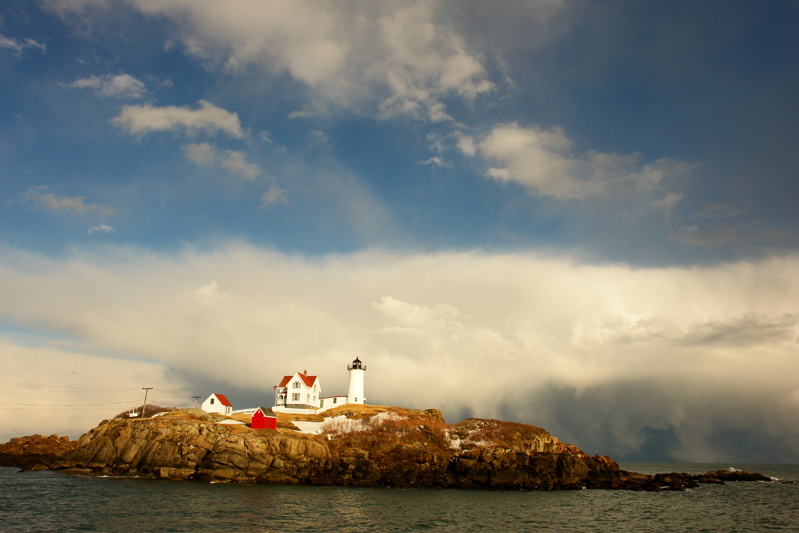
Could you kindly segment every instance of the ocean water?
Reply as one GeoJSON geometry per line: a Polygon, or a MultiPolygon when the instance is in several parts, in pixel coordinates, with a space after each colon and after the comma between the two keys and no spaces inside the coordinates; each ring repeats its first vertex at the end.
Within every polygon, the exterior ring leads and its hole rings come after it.
{"type": "MultiPolygon", "coordinates": [[[[544,492],[520,492],[215,484],[134,479],[79,477],[50,472],[19,472],[14,468],[0,468],[0,530],[4,533],[33,532],[208,532],[380,532],[422,531],[461,532],[484,531],[492,533],[538,531],[600,532],[619,531],[663,532],[686,531],[758,532],[776,530],[799,531],[799,484],[737,482],[724,485],[705,485],[683,492],[658,493],[592,490],[544,492]]],[[[743,465],[651,464],[623,464],[622,468],[646,473],[667,472],[703,472],[731,467],[757,471],[768,476],[799,481],[799,465],[743,465]]]]}

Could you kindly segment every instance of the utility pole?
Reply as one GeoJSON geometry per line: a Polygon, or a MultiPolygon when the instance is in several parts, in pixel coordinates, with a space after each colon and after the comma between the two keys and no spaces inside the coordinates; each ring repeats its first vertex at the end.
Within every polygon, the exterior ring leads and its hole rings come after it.
{"type": "Polygon", "coordinates": [[[195,409],[197,408],[198,400],[202,397],[198,396],[192,396],[192,397],[194,400],[194,407],[195,409]]]}
{"type": "Polygon", "coordinates": [[[141,389],[145,390],[145,393],[144,400],[141,412],[140,419],[145,417],[144,416],[144,412],[145,410],[147,397],[149,390],[153,389],[153,387],[144,387],[141,389]]]}

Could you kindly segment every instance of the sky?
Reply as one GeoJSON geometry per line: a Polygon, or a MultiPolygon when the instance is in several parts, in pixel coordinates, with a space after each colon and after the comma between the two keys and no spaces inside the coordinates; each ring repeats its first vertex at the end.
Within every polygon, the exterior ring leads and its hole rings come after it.
{"type": "Polygon", "coordinates": [[[7,0],[0,13],[0,440],[33,433],[78,435],[143,400],[169,406],[190,407],[213,392],[226,394],[236,409],[271,404],[281,376],[304,370],[319,377],[325,396],[346,394],[348,364],[357,356],[366,364],[366,403],[441,409],[450,424],[471,416],[531,423],[582,449],[627,461],[799,463],[799,30],[799,4],[791,0],[637,2],[632,0],[438,1],[7,0]]]}

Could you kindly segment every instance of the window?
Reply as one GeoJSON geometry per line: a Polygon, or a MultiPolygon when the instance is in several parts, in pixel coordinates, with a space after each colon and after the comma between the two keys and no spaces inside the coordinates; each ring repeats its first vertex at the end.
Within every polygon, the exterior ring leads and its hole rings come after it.
{"type": "Polygon", "coordinates": [[[213,405],[215,401],[215,399],[213,398],[210,399],[210,404],[213,405]]]}
{"type": "Polygon", "coordinates": [[[292,401],[299,401],[300,399],[300,394],[298,393],[293,393],[292,396],[292,401]]]}
{"type": "Polygon", "coordinates": [[[300,388],[300,383],[299,381],[295,381],[294,383],[293,381],[293,388],[296,388],[294,389],[300,388]]]}

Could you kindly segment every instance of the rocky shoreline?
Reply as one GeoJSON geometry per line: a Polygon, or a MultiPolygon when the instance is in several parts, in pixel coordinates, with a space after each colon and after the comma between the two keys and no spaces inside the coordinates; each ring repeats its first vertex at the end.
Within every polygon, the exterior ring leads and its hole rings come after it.
{"type": "Polygon", "coordinates": [[[279,419],[278,430],[252,429],[246,425],[225,423],[231,419],[194,409],[178,410],[150,419],[109,419],[73,442],[66,437],[32,435],[0,444],[0,466],[12,466],[27,470],[56,470],[73,474],[150,477],[166,479],[248,483],[522,490],[617,489],[657,491],[684,490],[705,483],[723,483],[727,481],[772,481],[757,473],[737,471],[717,471],[699,475],[676,473],[648,475],[621,470],[612,458],[588,454],[551,436],[546,430],[534,426],[495,420],[471,419],[447,426],[439,410],[418,411],[399,408],[385,408],[374,413],[352,412],[345,405],[332,414],[338,416],[323,425],[321,435],[301,434],[289,419],[279,419]]]}

